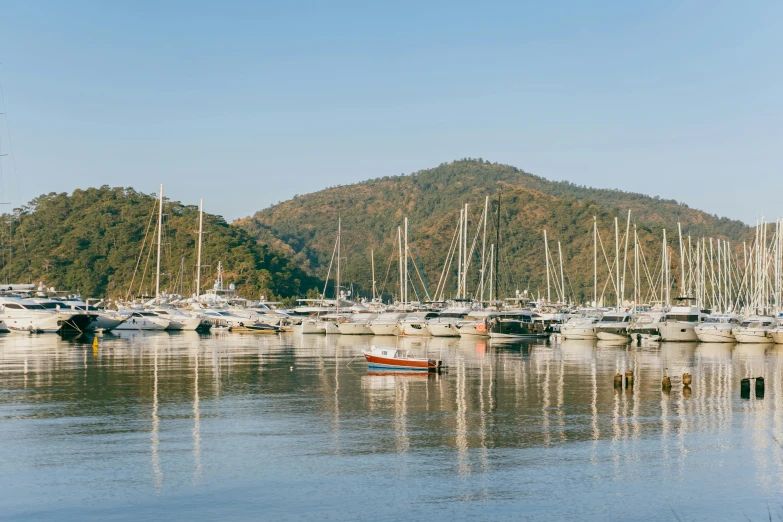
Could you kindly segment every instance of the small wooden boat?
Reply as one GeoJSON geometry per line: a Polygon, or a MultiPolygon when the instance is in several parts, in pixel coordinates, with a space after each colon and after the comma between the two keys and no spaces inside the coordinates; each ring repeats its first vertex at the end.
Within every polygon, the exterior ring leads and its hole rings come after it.
{"type": "Polygon", "coordinates": [[[445,368],[442,360],[411,357],[408,351],[392,348],[377,347],[373,345],[370,350],[363,352],[366,360],[370,368],[375,369],[393,370],[420,371],[432,372],[439,371],[445,368]]]}

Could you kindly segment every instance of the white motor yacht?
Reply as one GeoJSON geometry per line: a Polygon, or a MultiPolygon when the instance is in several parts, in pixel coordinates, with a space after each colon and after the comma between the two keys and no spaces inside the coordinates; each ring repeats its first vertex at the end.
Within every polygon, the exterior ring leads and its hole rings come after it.
{"type": "Polygon", "coordinates": [[[22,333],[56,333],[61,329],[64,322],[71,315],[48,309],[32,300],[12,297],[0,297],[0,330],[22,333]]]}
{"type": "Polygon", "coordinates": [[[735,315],[731,314],[710,314],[704,321],[693,329],[699,341],[707,343],[732,343],[736,341],[732,330],[740,324],[739,318],[735,315]]]}
{"type": "Polygon", "coordinates": [[[157,307],[150,310],[162,317],[169,320],[169,324],[165,329],[175,331],[194,331],[200,327],[202,323],[202,319],[200,315],[187,313],[187,312],[174,307],[157,307]]]}
{"type": "Polygon", "coordinates": [[[373,335],[373,332],[371,328],[371,323],[377,316],[377,314],[364,312],[365,313],[355,313],[345,321],[337,324],[337,328],[342,335],[373,335]]]}
{"type": "Polygon", "coordinates": [[[546,332],[559,333],[563,324],[567,321],[567,314],[557,311],[537,311],[533,313],[533,321],[542,324],[544,327],[546,332]]]}
{"type": "Polygon", "coordinates": [[[31,299],[45,308],[56,312],[66,316],[63,321],[62,330],[69,330],[73,332],[81,332],[93,330],[95,326],[91,325],[98,319],[97,313],[86,312],[83,308],[87,305],[83,302],[74,300],[66,301],[61,299],[41,297],[31,299]]]}
{"type": "Polygon", "coordinates": [[[338,326],[340,323],[344,322],[348,319],[349,315],[340,313],[332,313],[320,315],[316,324],[317,328],[324,331],[321,333],[332,334],[339,334],[341,333],[338,326]]]}
{"type": "Polygon", "coordinates": [[[126,319],[114,329],[118,331],[125,330],[141,330],[145,331],[164,330],[169,326],[170,322],[169,320],[154,313],[149,311],[130,311],[126,310],[119,313],[118,315],[126,319]]]}
{"type": "Polygon", "coordinates": [[[478,310],[469,313],[459,325],[460,337],[478,337],[485,338],[489,337],[489,325],[493,318],[498,315],[497,311],[478,310]]]}
{"type": "Polygon", "coordinates": [[[436,337],[460,337],[459,325],[470,312],[471,310],[467,308],[449,308],[436,315],[438,316],[427,320],[427,328],[431,336],[436,337]]]}
{"type": "Polygon", "coordinates": [[[430,336],[429,330],[427,327],[427,321],[430,319],[438,316],[438,312],[426,311],[416,312],[407,314],[405,318],[400,321],[400,335],[405,336],[414,336],[421,337],[430,336]]]}
{"type": "Polygon", "coordinates": [[[589,316],[585,316],[573,317],[560,327],[560,333],[564,339],[574,339],[589,340],[597,338],[595,327],[601,317],[598,315],[593,315],[589,316]]]}
{"type": "Polygon", "coordinates": [[[777,322],[774,317],[753,315],[743,320],[739,325],[734,327],[732,331],[736,341],[739,343],[773,343],[774,339],[772,334],[777,326],[777,322]]]}
{"type": "Polygon", "coordinates": [[[371,322],[370,327],[373,334],[379,336],[399,335],[400,331],[399,327],[399,323],[408,314],[404,312],[386,312],[379,315],[371,322]]]}
{"type": "MultiPolygon", "coordinates": [[[[706,318],[706,314],[702,312],[699,306],[693,305],[680,305],[673,306],[659,326],[662,340],[666,342],[697,342],[698,338],[695,332],[695,328],[706,318]]],[[[692,299],[680,298],[681,301],[687,301],[692,299]]]]}
{"type": "Polygon", "coordinates": [[[489,337],[493,339],[512,338],[537,338],[546,337],[550,334],[546,330],[547,327],[541,322],[537,322],[533,321],[533,312],[526,310],[511,310],[509,311],[501,312],[494,316],[488,324],[489,337]]]}
{"type": "Polygon", "coordinates": [[[326,332],[325,325],[319,321],[317,314],[313,314],[313,315],[302,320],[299,326],[302,334],[325,334],[326,332]]]}
{"type": "Polygon", "coordinates": [[[775,343],[783,344],[783,313],[778,315],[778,323],[777,327],[770,332],[773,339],[775,343]]]}
{"type": "Polygon", "coordinates": [[[608,312],[604,313],[600,321],[595,326],[596,335],[599,340],[607,341],[626,342],[629,338],[629,330],[633,317],[630,312],[616,311],[614,312],[608,312]]]}
{"type": "Polygon", "coordinates": [[[640,342],[657,342],[662,340],[660,329],[661,322],[665,319],[666,313],[662,310],[647,310],[636,315],[629,329],[630,339],[640,342]]]}

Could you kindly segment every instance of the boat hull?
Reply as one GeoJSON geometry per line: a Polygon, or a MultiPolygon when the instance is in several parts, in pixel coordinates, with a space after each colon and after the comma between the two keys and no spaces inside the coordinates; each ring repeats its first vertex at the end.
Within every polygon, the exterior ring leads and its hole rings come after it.
{"type": "Polygon", "coordinates": [[[322,323],[317,322],[313,321],[304,321],[301,325],[301,334],[325,334],[326,330],[322,323]]]}
{"type": "Polygon", "coordinates": [[[676,322],[665,321],[660,324],[659,328],[661,335],[663,341],[670,342],[695,342],[699,340],[695,332],[696,323],[676,322]]]}
{"type": "Polygon", "coordinates": [[[699,341],[707,343],[731,343],[736,342],[731,328],[718,328],[707,326],[701,326],[694,329],[695,332],[699,341]]]}
{"type": "Polygon", "coordinates": [[[486,323],[482,321],[476,323],[464,324],[459,328],[459,333],[461,337],[488,338],[489,334],[486,323]]]}
{"type": "Polygon", "coordinates": [[[168,325],[169,321],[155,321],[151,320],[146,317],[141,318],[131,317],[115,327],[115,330],[121,331],[124,330],[129,330],[160,331],[165,330],[168,325]]]}
{"type": "Polygon", "coordinates": [[[564,339],[589,340],[596,339],[597,337],[594,325],[587,326],[571,327],[567,327],[567,325],[563,325],[560,332],[564,339]]]}
{"type": "Polygon", "coordinates": [[[772,338],[775,343],[783,344],[783,329],[777,329],[770,332],[772,338]]]}
{"type": "Polygon", "coordinates": [[[597,339],[605,341],[613,341],[617,342],[620,341],[624,342],[629,340],[628,327],[623,326],[621,327],[597,327],[595,331],[597,339]]]}
{"type": "Polygon", "coordinates": [[[419,337],[423,337],[430,336],[429,330],[426,324],[412,323],[402,323],[400,326],[400,332],[402,336],[419,337]]]}
{"type": "Polygon", "coordinates": [[[460,331],[457,327],[455,323],[439,323],[431,324],[433,323],[426,325],[429,331],[431,336],[436,337],[460,337],[460,331]]]}
{"type": "Polygon", "coordinates": [[[338,325],[338,329],[341,335],[373,335],[373,331],[368,323],[343,323],[338,325]]]}
{"type": "Polygon", "coordinates": [[[371,324],[370,328],[373,334],[377,336],[388,336],[399,335],[399,328],[397,324],[385,323],[378,324],[371,324]]]}
{"type": "Polygon", "coordinates": [[[178,331],[194,331],[201,326],[201,319],[197,317],[191,318],[180,318],[176,317],[171,319],[169,324],[166,328],[167,330],[178,331]]]}
{"type": "Polygon", "coordinates": [[[631,339],[640,342],[658,342],[662,340],[662,337],[658,328],[659,327],[649,327],[647,328],[642,327],[638,328],[633,328],[629,331],[631,339]]]}
{"type": "Polygon", "coordinates": [[[742,343],[760,344],[765,343],[773,343],[774,339],[770,334],[770,330],[758,329],[749,329],[740,328],[732,330],[737,343],[742,343]]]}
{"type": "Polygon", "coordinates": [[[365,358],[370,368],[388,370],[419,371],[428,372],[433,371],[437,371],[440,365],[438,360],[424,359],[402,359],[383,357],[365,353],[365,358]]]}

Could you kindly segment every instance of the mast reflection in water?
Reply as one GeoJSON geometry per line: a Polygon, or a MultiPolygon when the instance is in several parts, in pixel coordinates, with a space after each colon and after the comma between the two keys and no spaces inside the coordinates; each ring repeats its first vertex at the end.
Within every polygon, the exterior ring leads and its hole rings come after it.
{"type": "Polygon", "coordinates": [[[0,514],[11,519],[62,519],[335,518],[529,518],[630,519],[679,518],[751,518],[783,517],[783,471],[783,348],[767,345],[666,344],[640,347],[586,341],[511,343],[485,340],[319,336],[125,332],[101,337],[95,350],[89,337],[0,335],[0,514]],[[397,346],[418,355],[445,360],[451,371],[441,374],[369,372],[360,353],[371,344],[397,346]],[[767,378],[765,398],[740,399],[739,379],[760,376],[767,378]],[[614,388],[612,376],[633,369],[634,386],[614,388]],[[694,376],[690,390],[683,390],[676,378],[686,371],[694,376]],[[675,377],[675,387],[664,392],[659,384],[664,373],[675,377]]]}

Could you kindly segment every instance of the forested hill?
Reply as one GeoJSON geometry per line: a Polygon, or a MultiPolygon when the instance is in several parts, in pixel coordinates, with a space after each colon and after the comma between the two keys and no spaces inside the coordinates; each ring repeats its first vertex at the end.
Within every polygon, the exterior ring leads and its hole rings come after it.
{"type": "MultiPolygon", "coordinates": [[[[105,187],[76,190],[73,194],[53,193],[40,196],[13,214],[4,216],[5,225],[0,233],[4,253],[1,277],[3,282],[36,284],[40,281],[59,290],[82,293],[86,297],[122,297],[154,294],[156,257],[153,243],[156,238],[157,202],[154,196],[137,192],[130,188],[105,187]]],[[[242,228],[230,225],[220,216],[204,214],[202,290],[212,287],[218,263],[222,261],[225,285],[236,283],[240,294],[253,299],[264,293],[269,298],[297,296],[319,286],[318,281],[292,264],[286,256],[259,243],[242,228]]],[[[190,296],[194,289],[198,226],[198,206],[165,200],[164,211],[161,290],[190,296]]]]}
{"type": "MultiPolygon", "coordinates": [[[[569,286],[577,296],[584,296],[587,286],[592,291],[592,218],[597,215],[603,240],[610,259],[614,250],[613,221],[618,215],[624,233],[627,210],[632,210],[632,223],[637,224],[651,262],[660,250],[661,228],[667,228],[669,240],[677,240],[677,223],[682,222],[683,233],[695,237],[712,236],[735,240],[748,235],[749,228],[741,222],[711,215],[674,201],[614,190],[586,188],[565,182],[552,182],[510,166],[476,160],[461,160],[407,175],[379,178],[351,185],[335,187],[291,199],[235,222],[263,243],[286,251],[308,273],[324,278],[332,255],[338,215],[343,216],[343,278],[366,290],[370,284],[370,251],[374,250],[378,284],[386,283],[386,291],[393,294],[397,267],[390,261],[394,254],[397,227],[406,215],[409,219],[415,260],[431,292],[437,284],[458,218],[460,205],[470,203],[471,239],[486,195],[495,198],[502,188],[501,220],[503,273],[508,291],[527,288],[535,292],[545,284],[543,230],[547,228],[553,249],[561,242],[569,286]]],[[[456,272],[456,260],[450,271],[456,272]]]]}

